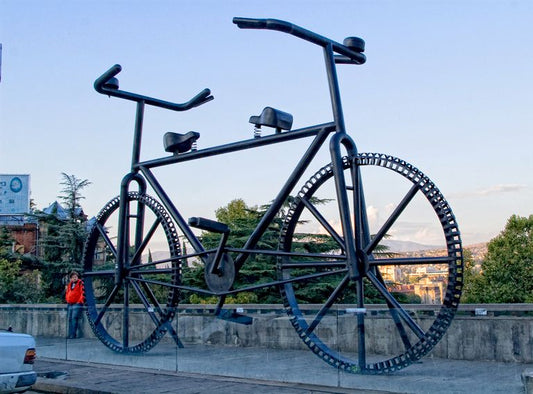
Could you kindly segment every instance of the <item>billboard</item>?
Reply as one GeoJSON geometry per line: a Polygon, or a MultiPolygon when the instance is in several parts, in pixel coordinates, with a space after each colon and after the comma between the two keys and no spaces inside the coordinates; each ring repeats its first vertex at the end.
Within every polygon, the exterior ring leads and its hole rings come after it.
{"type": "Polygon", "coordinates": [[[30,175],[6,174],[0,174],[0,215],[8,215],[29,213],[30,201],[30,175]]]}

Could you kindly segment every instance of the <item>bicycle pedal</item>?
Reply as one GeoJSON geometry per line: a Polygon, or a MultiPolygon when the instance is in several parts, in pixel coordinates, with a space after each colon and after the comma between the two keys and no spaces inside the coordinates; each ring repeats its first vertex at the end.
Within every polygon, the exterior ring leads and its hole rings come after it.
{"type": "Polygon", "coordinates": [[[250,317],[236,312],[235,310],[222,310],[217,316],[217,318],[228,321],[240,324],[247,325],[251,325],[253,322],[253,318],[250,317]]]}

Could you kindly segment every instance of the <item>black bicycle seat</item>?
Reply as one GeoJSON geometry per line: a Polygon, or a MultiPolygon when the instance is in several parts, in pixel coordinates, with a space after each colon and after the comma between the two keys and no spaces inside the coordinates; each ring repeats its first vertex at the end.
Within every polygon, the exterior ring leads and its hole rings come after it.
{"type": "Polygon", "coordinates": [[[275,109],[271,107],[265,107],[262,112],[260,116],[251,116],[249,122],[257,126],[266,126],[275,128],[278,132],[282,130],[290,130],[292,126],[293,118],[291,114],[275,109]]]}
{"type": "Polygon", "coordinates": [[[190,150],[194,142],[197,141],[200,136],[198,132],[190,131],[184,134],[169,132],[165,133],[164,138],[164,143],[165,151],[173,153],[182,153],[186,152],[190,150]]]}

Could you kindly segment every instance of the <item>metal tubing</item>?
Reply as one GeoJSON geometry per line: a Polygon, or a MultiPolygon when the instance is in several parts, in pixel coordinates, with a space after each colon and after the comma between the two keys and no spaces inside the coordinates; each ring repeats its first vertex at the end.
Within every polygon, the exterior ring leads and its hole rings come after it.
{"type": "MultiPolygon", "coordinates": [[[[115,278],[115,284],[118,285],[122,281],[124,273],[124,269],[127,268],[127,264],[129,245],[129,222],[128,218],[129,214],[129,205],[128,196],[130,184],[134,181],[138,183],[139,187],[140,193],[144,194],[146,191],[146,183],[142,177],[137,173],[133,172],[126,175],[121,182],[119,210],[119,222],[117,246],[117,264],[115,278]]],[[[143,217],[140,217],[138,223],[143,221],[143,217]]]]}
{"type": "Polygon", "coordinates": [[[143,125],[144,113],[145,101],[138,101],[137,103],[135,123],[134,134],[133,146],[132,151],[132,158],[131,171],[134,172],[136,171],[135,166],[139,162],[140,158],[140,154],[142,135],[142,129],[143,125]]]}
{"type": "Polygon", "coordinates": [[[208,148],[163,158],[146,161],[139,163],[136,167],[154,168],[162,166],[204,158],[259,147],[314,136],[324,131],[328,133],[335,130],[335,123],[330,122],[323,124],[277,134],[227,144],[208,148]]]}
{"type": "Polygon", "coordinates": [[[348,57],[353,60],[355,64],[364,64],[366,60],[366,56],[328,38],[294,24],[282,20],[274,19],[262,19],[235,17],[232,22],[236,24],[241,28],[278,30],[287,33],[320,46],[331,46],[335,52],[348,57]]]}
{"type": "Polygon", "coordinates": [[[359,274],[357,266],[356,250],[354,242],[355,236],[352,224],[348,198],[346,191],[346,182],[344,175],[342,156],[340,149],[341,144],[345,145],[349,155],[356,154],[355,150],[355,146],[347,135],[337,133],[330,139],[330,152],[332,160],[332,170],[334,175],[336,192],[340,217],[342,226],[345,246],[345,251],[351,279],[357,278],[359,274]]]}
{"type": "Polygon", "coordinates": [[[346,133],[346,131],[341,101],[339,85],[336,70],[335,60],[332,46],[330,45],[324,47],[324,56],[328,81],[333,114],[336,126],[337,133],[346,133]]]}
{"type": "Polygon", "coordinates": [[[205,250],[200,242],[193,232],[185,219],[180,214],[167,194],[157,180],[149,168],[140,165],[139,169],[155,192],[180,229],[191,244],[194,250],[198,253],[206,252],[205,250]]]}
{"type": "MultiPolygon", "coordinates": [[[[257,243],[291,192],[323,144],[330,132],[335,130],[328,128],[323,128],[311,143],[309,147],[300,160],[284,185],[273,202],[270,206],[249,238],[243,248],[248,249],[254,248],[257,243]]],[[[235,262],[236,272],[238,273],[244,262],[250,253],[246,252],[237,256],[235,262]]]]}

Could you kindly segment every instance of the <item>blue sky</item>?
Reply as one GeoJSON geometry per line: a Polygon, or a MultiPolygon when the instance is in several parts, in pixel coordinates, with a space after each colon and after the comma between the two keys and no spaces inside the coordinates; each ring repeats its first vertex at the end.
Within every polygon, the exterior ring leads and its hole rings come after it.
{"type": "MultiPolygon", "coordinates": [[[[533,134],[533,1],[148,1],[30,1],[0,0],[0,41],[3,45],[0,93],[0,173],[31,174],[32,197],[41,210],[58,198],[62,171],[93,182],[84,192],[83,208],[92,217],[118,190],[119,181],[128,169],[135,105],[99,95],[91,88],[94,80],[116,62],[123,66],[120,88],[178,102],[187,100],[205,87],[211,88],[216,100],[183,114],[148,108],[145,119],[143,158],[163,157],[162,135],[167,131],[185,132],[193,129],[201,133],[199,148],[250,138],[254,132],[247,119],[269,105],[294,114],[294,128],[330,121],[331,115],[320,49],[280,32],[241,30],[230,22],[234,16],[284,19],[341,42],[345,36],[360,36],[366,40],[367,64],[339,68],[347,127],[361,151],[386,152],[416,165],[434,181],[448,199],[458,219],[465,245],[488,240],[500,232],[511,214],[528,215],[533,214],[532,159],[533,134]]],[[[194,216],[214,217],[214,210],[239,196],[252,206],[270,201],[303,147],[297,143],[172,167],[157,172],[172,196],[194,216]]],[[[329,160],[325,153],[312,169],[317,169],[329,160]]]]}

